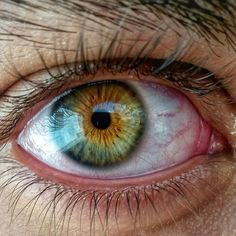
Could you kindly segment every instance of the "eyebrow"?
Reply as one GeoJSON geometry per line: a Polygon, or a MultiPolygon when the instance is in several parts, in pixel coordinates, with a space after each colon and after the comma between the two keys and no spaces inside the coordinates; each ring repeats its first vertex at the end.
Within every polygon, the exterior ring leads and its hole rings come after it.
{"type": "MultiPolygon", "coordinates": [[[[74,33],[59,27],[55,28],[44,22],[38,22],[34,19],[27,19],[19,13],[23,10],[32,14],[34,12],[45,12],[55,14],[60,18],[65,17],[65,19],[73,21],[79,16],[95,22],[105,27],[118,26],[123,27],[119,24],[122,20],[136,28],[145,27],[154,30],[160,29],[154,20],[150,18],[150,14],[158,19],[166,16],[172,20],[175,24],[183,26],[188,30],[192,31],[209,41],[213,39],[224,45],[226,40],[231,46],[235,46],[236,32],[235,28],[236,26],[236,4],[229,0],[222,1],[220,0],[208,0],[207,3],[203,0],[140,0],[135,0],[131,1],[125,0],[105,0],[103,1],[89,0],[78,1],[74,0],[52,0],[38,1],[26,0],[22,1],[14,0],[3,0],[1,4],[3,8],[0,11],[0,22],[24,25],[25,29],[51,31],[74,33]],[[217,36],[222,33],[225,37],[224,41],[217,36]],[[4,7],[7,7],[7,11],[4,7]]],[[[4,40],[7,36],[20,37],[26,40],[32,40],[30,34],[18,34],[8,30],[2,23],[0,37],[4,40]]]]}

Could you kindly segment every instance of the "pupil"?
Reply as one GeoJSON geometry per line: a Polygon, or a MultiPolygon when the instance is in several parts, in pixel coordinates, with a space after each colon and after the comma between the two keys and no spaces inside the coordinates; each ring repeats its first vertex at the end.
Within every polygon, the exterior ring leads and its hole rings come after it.
{"type": "Polygon", "coordinates": [[[110,126],[111,122],[111,117],[109,112],[94,112],[91,119],[92,123],[97,129],[102,129],[100,130],[106,129],[110,126]]]}

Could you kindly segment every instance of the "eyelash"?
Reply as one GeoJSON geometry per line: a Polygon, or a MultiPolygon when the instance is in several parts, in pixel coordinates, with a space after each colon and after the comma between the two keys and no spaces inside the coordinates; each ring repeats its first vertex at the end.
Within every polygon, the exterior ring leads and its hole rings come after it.
{"type": "MultiPolygon", "coordinates": [[[[131,186],[124,189],[112,191],[92,190],[80,190],[67,187],[47,181],[35,175],[28,169],[10,157],[1,157],[0,164],[6,164],[11,166],[0,174],[1,178],[7,179],[1,186],[1,194],[7,186],[12,189],[10,196],[9,208],[13,217],[17,218],[23,211],[30,211],[28,222],[30,221],[40,197],[46,195],[48,200],[40,212],[39,216],[42,222],[41,229],[48,214],[55,216],[59,210],[60,214],[58,218],[61,225],[57,225],[61,233],[66,226],[69,231],[70,220],[76,208],[80,203],[82,204],[81,217],[86,199],[89,199],[91,233],[95,224],[94,220],[95,214],[99,214],[99,207],[105,202],[106,215],[104,220],[105,224],[101,223],[104,228],[108,227],[110,213],[113,209],[116,219],[119,212],[119,207],[122,199],[125,199],[129,212],[131,218],[136,222],[140,214],[140,199],[145,198],[145,204],[152,207],[153,211],[158,214],[154,199],[152,197],[155,193],[160,195],[164,192],[173,198],[176,202],[184,207],[188,211],[198,215],[197,210],[188,198],[188,195],[201,194],[199,189],[195,184],[196,180],[202,182],[209,187],[209,193],[213,191],[219,191],[219,189],[214,189],[210,182],[204,180],[205,174],[209,171],[220,177],[225,170],[217,168],[220,163],[219,160],[209,158],[206,163],[197,167],[189,172],[180,175],[168,180],[161,182],[152,184],[148,186],[138,186],[140,187],[131,186]],[[16,210],[18,204],[28,190],[36,185],[40,190],[30,200],[17,211],[16,210]],[[189,187],[192,186],[196,192],[190,193],[189,187]],[[110,210],[112,203],[116,207],[110,210]],[[60,204],[63,201],[63,208],[62,210],[60,204]],[[134,199],[135,204],[131,203],[134,199]]],[[[235,161],[224,161],[224,169],[235,170],[235,161]]],[[[49,231],[54,230],[51,224],[49,231]]],[[[168,206],[165,205],[167,211],[169,211],[168,206]]],[[[219,179],[224,185],[224,180],[219,179]]],[[[136,224],[134,222],[134,231],[136,224]]],[[[81,230],[81,225],[78,226],[81,230]]]]}
{"type": "MultiPolygon", "coordinates": [[[[26,77],[22,77],[17,80],[24,82],[32,87],[32,91],[26,95],[20,96],[12,96],[2,95],[1,98],[4,104],[1,108],[6,114],[0,122],[2,125],[0,129],[0,141],[4,141],[8,139],[13,131],[17,123],[23,118],[25,114],[31,107],[44,99],[54,93],[58,93],[62,89],[68,84],[74,80],[85,81],[88,76],[92,76],[94,78],[99,71],[108,72],[115,74],[123,72],[130,74],[134,73],[139,78],[142,76],[150,76],[163,78],[163,80],[169,81],[175,86],[187,92],[200,96],[204,96],[214,91],[224,89],[220,81],[216,78],[214,74],[205,69],[199,67],[192,64],[184,63],[180,62],[179,54],[180,54],[179,50],[185,50],[181,47],[177,47],[175,52],[165,59],[150,59],[149,56],[150,50],[147,50],[147,45],[140,49],[140,50],[135,57],[131,58],[129,56],[131,46],[123,56],[123,57],[116,59],[110,58],[102,59],[100,55],[98,60],[89,61],[84,51],[83,44],[78,49],[81,53],[81,59],[79,63],[77,62],[69,64],[65,61],[62,69],[62,65],[57,65],[53,68],[56,73],[51,71],[53,69],[48,68],[42,55],[38,52],[45,69],[45,72],[50,76],[49,80],[41,82],[35,82],[26,77]],[[5,109],[9,106],[10,108],[14,104],[15,109],[5,109]]],[[[110,46],[105,55],[112,55],[112,46],[110,46]]]]}
{"type": "MultiPolygon", "coordinates": [[[[90,61],[87,57],[82,44],[80,50],[82,59],[78,62],[69,64],[65,62],[63,66],[63,73],[60,65],[56,65],[54,69],[58,72],[55,75],[47,66],[43,56],[39,53],[41,60],[44,65],[46,73],[50,74],[50,79],[41,83],[37,83],[31,80],[26,77],[22,77],[21,80],[32,86],[33,90],[26,96],[11,96],[3,95],[2,98],[5,103],[3,108],[6,115],[0,121],[1,125],[0,132],[0,140],[6,143],[17,125],[27,111],[40,101],[53,93],[57,93],[71,81],[75,79],[79,81],[85,81],[88,76],[95,77],[98,71],[107,71],[114,74],[124,72],[137,74],[137,77],[151,75],[154,77],[161,76],[166,80],[173,83],[175,86],[188,92],[202,96],[214,91],[223,89],[222,84],[215,77],[213,73],[192,64],[177,62],[179,56],[178,49],[167,58],[162,60],[158,60],[150,59],[148,53],[143,54],[147,48],[141,48],[136,57],[129,58],[129,50],[119,59],[113,57],[105,59],[100,58],[96,61],[90,61]],[[10,110],[6,104],[10,107],[13,104],[15,108],[10,110]]],[[[23,194],[31,187],[35,185],[42,187],[40,192],[35,194],[31,201],[26,204],[18,214],[26,209],[31,208],[31,216],[40,197],[48,192],[52,194],[51,199],[42,210],[41,214],[43,215],[42,223],[49,210],[56,211],[57,204],[66,198],[64,204],[65,208],[61,216],[64,228],[64,218],[68,217],[67,225],[69,226],[69,222],[74,209],[81,202],[86,198],[91,198],[90,204],[91,222],[92,227],[94,214],[98,211],[99,202],[106,202],[106,221],[108,225],[109,211],[111,203],[115,204],[115,212],[117,212],[119,207],[120,199],[124,197],[127,201],[127,205],[130,210],[131,217],[138,218],[140,197],[145,197],[147,202],[152,206],[155,212],[155,204],[146,191],[157,192],[166,192],[171,195],[182,197],[183,204],[188,202],[186,191],[188,191],[188,184],[194,185],[194,179],[201,182],[201,170],[196,170],[196,173],[183,173],[183,176],[160,183],[141,187],[130,186],[125,189],[114,191],[80,190],[53,183],[45,180],[34,174],[20,163],[10,157],[5,156],[0,158],[0,163],[10,167],[0,174],[0,176],[6,180],[0,188],[2,192],[7,186],[12,188],[10,204],[13,214],[18,203],[23,194]],[[131,210],[130,200],[133,196],[136,200],[135,208],[131,210]]],[[[207,168],[212,164],[217,163],[217,160],[210,160],[201,168],[207,168]]],[[[105,55],[113,55],[109,50],[105,55]]],[[[189,205],[191,211],[196,212],[189,205]]],[[[233,164],[229,161],[229,166],[233,164]]],[[[53,216],[56,213],[52,212],[53,216]]]]}

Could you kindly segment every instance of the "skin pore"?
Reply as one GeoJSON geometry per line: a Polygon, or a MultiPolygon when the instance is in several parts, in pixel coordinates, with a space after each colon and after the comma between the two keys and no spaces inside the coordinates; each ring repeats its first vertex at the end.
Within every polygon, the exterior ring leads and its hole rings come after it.
{"type": "MultiPolygon", "coordinates": [[[[235,43],[236,32],[235,28],[236,20],[235,10],[236,6],[232,1],[191,1],[180,0],[176,1],[124,1],[112,0],[107,1],[83,0],[9,1],[5,0],[0,2],[0,109],[0,139],[3,147],[0,152],[0,156],[11,156],[11,160],[19,160],[21,166],[25,164],[30,170],[22,169],[20,175],[10,171],[9,175],[0,177],[1,199],[0,203],[1,217],[0,231],[2,235],[66,235],[70,236],[83,235],[223,235],[236,235],[235,219],[236,215],[236,185],[234,152],[236,141],[235,109],[236,91],[236,47],[235,43]],[[156,59],[164,59],[174,55],[174,60],[192,64],[204,68],[213,73],[220,82],[223,92],[215,91],[201,99],[196,94],[177,88],[188,96],[207,121],[227,139],[232,151],[219,158],[219,165],[214,167],[214,178],[210,179],[203,175],[204,186],[197,183],[191,191],[198,194],[196,203],[188,192],[180,201],[184,211],[169,201],[158,203],[160,214],[154,214],[149,207],[144,211],[140,204],[141,218],[134,223],[124,210],[118,221],[113,215],[109,220],[109,230],[99,220],[99,214],[93,219],[88,202],[84,205],[80,202],[69,220],[65,220],[64,227],[60,227],[58,216],[60,212],[55,205],[64,210],[67,195],[59,194],[63,189],[72,188],[72,193],[76,194],[80,186],[75,186],[59,180],[57,176],[43,173],[39,169],[27,166],[27,161],[22,161],[16,152],[12,152],[11,142],[24,122],[37,112],[30,109],[40,103],[44,105],[53,97],[59,94],[53,90],[52,94],[28,102],[31,116],[25,111],[25,116],[14,120],[15,128],[6,133],[6,118],[15,113],[10,110],[20,112],[23,97],[36,89],[29,81],[33,81],[44,84],[53,68],[63,67],[83,61],[96,61],[100,59],[134,58],[138,56],[156,59]],[[29,178],[29,173],[35,173],[40,178],[29,189],[17,191],[21,180],[29,178]],[[55,188],[45,192],[46,182],[59,184],[56,193],[61,196],[61,202],[55,195],[55,188]],[[56,200],[50,206],[44,203],[53,196],[56,200]],[[35,196],[39,196],[36,204],[29,204],[35,196]],[[189,197],[193,203],[194,211],[188,204],[189,197]],[[82,220],[78,220],[83,207],[82,220]],[[14,96],[21,96],[21,99],[14,100],[14,96]],[[8,102],[7,97],[16,102],[8,102]],[[36,194],[45,191],[43,196],[36,194]],[[49,209],[42,212],[42,208],[49,209]],[[93,225],[93,221],[99,222],[93,225]]],[[[60,92],[79,85],[88,80],[110,78],[138,79],[135,74],[124,71],[117,73],[98,71],[95,78],[89,75],[84,77],[79,81],[75,79],[63,84],[60,92]]],[[[195,162],[178,169],[161,180],[168,179],[197,166],[195,162]]],[[[175,87],[171,82],[141,74],[140,78],[149,81],[155,81],[175,87]]],[[[3,173],[14,165],[8,160],[0,163],[0,171],[3,173]]],[[[114,183],[114,189],[122,188],[114,183]]],[[[106,207],[101,204],[100,211],[106,207]]],[[[32,97],[37,97],[34,92],[32,97]]],[[[142,185],[138,182],[133,184],[142,185]]]]}

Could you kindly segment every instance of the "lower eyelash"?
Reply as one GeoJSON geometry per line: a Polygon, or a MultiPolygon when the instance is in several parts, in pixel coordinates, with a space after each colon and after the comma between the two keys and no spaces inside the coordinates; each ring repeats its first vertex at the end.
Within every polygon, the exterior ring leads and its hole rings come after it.
{"type": "MultiPolygon", "coordinates": [[[[226,173],[236,170],[236,162],[229,160],[220,160],[217,158],[210,158],[202,165],[195,167],[194,169],[168,180],[146,186],[130,186],[126,188],[112,191],[104,190],[86,189],[88,190],[76,189],[49,182],[37,176],[23,165],[10,157],[4,156],[0,158],[0,165],[6,165],[6,170],[0,173],[0,177],[5,180],[0,187],[0,192],[3,193],[6,189],[10,189],[9,200],[9,209],[13,220],[25,212],[29,212],[29,217],[27,221],[30,222],[31,218],[34,214],[35,210],[41,199],[48,199],[42,207],[39,214],[40,230],[43,229],[45,221],[48,216],[55,222],[52,222],[50,232],[56,229],[60,232],[70,232],[70,223],[75,213],[80,211],[80,217],[77,219],[80,230],[82,227],[84,209],[88,206],[89,212],[89,216],[87,215],[90,225],[91,236],[97,224],[101,224],[105,232],[107,227],[109,227],[110,218],[116,218],[117,229],[119,229],[119,216],[122,206],[126,206],[127,212],[131,218],[133,223],[133,230],[139,227],[139,218],[143,212],[142,204],[151,209],[158,215],[163,209],[169,213],[174,223],[175,219],[175,209],[169,208],[176,204],[185,210],[186,214],[190,213],[197,215],[198,209],[195,202],[196,200],[198,204],[202,202],[201,195],[209,194],[214,197],[223,189],[218,189],[219,183],[208,181],[207,178],[212,174],[218,181],[222,181],[222,184],[230,178],[226,173]],[[22,199],[29,191],[32,195],[36,187],[37,191],[25,205],[20,205],[22,199]],[[166,205],[162,198],[165,195],[171,197],[170,207],[166,205]],[[207,194],[202,192],[199,188],[199,182],[202,182],[207,189],[207,194]],[[225,174],[225,169],[229,168],[225,174]],[[155,198],[156,194],[159,197],[155,198]],[[98,223],[97,216],[100,222],[98,223]],[[190,189],[193,188],[195,192],[190,189]]],[[[161,221],[159,227],[164,227],[161,221]]]]}

